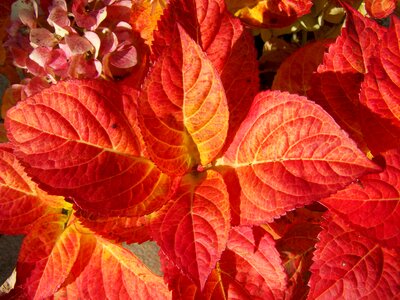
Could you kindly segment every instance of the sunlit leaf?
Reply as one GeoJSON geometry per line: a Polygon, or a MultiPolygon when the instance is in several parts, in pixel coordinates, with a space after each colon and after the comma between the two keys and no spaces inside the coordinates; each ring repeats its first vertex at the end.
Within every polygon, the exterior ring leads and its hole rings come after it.
{"type": "Polygon", "coordinates": [[[374,56],[369,63],[367,67],[369,71],[366,75],[362,87],[360,101],[364,104],[373,112],[377,114],[382,118],[387,120],[397,128],[400,135],[400,98],[399,94],[400,90],[400,47],[397,42],[397,38],[400,33],[400,19],[395,16],[392,20],[391,26],[380,43],[378,48],[374,56]]]}
{"type": "Polygon", "coordinates": [[[322,200],[322,203],[331,209],[337,212],[348,222],[354,225],[358,226],[359,230],[368,236],[377,240],[383,245],[393,248],[400,248],[400,154],[398,150],[392,150],[385,154],[386,166],[383,172],[376,174],[371,174],[364,176],[354,183],[345,189],[330,197],[322,200]]]}
{"type": "Polygon", "coordinates": [[[223,253],[220,260],[208,278],[205,284],[204,289],[200,289],[176,268],[168,258],[162,254],[161,257],[162,264],[169,287],[173,289],[173,295],[175,299],[253,299],[261,300],[264,299],[282,299],[286,285],[286,276],[282,267],[279,254],[275,248],[273,238],[264,232],[259,241],[256,241],[251,227],[241,226],[243,227],[234,227],[231,231],[228,243],[228,248],[223,253]]]}
{"type": "Polygon", "coordinates": [[[379,25],[374,21],[363,16],[352,8],[347,7],[347,14],[346,27],[342,29],[341,36],[329,47],[329,51],[324,57],[323,64],[318,67],[318,71],[313,75],[311,88],[307,94],[311,99],[322,105],[350,135],[365,152],[370,150],[374,153],[385,151],[396,146],[396,141],[400,136],[389,122],[373,115],[360,105],[360,90],[362,95],[368,94],[374,99],[379,97],[375,80],[380,81],[380,74],[372,70],[376,64],[370,62],[373,58],[387,31],[385,27],[379,25]],[[368,83],[363,83],[364,77],[370,78],[368,83]]]}
{"type": "Polygon", "coordinates": [[[97,234],[113,241],[117,243],[125,242],[129,244],[132,243],[141,243],[151,239],[150,233],[147,222],[146,216],[136,217],[107,217],[90,214],[86,214],[83,212],[79,211],[75,213],[85,227],[89,228],[97,234]]]}
{"type": "Polygon", "coordinates": [[[341,34],[329,48],[329,53],[324,58],[324,67],[318,71],[325,71],[348,72],[354,71],[361,73],[366,73],[368,62],[368,60],[377,47],[385,32],[386,28],[380,25],[373,20],[362,16],[360,13],[349,6],[346,6],[347,12],[346,26],[342,30],[341,34]]]}
{"type": "Polygon", "coordinates": [[[306,299],[309,289],[308,282],[311,275],[309,269],[312,263],[312,259],[316,244],[318,240],[317,235],[321,230],[320,223],[322,219],[322,212],[304,208],[302,208],[291,212],[279,219],[275,220],[275,222],[263,225],[263,228],[269,228],[274,229],[274,233],[278,233],[282,236],[276,240],[276,247],[281,256],[283,265],[288,276],[288,284],[285,293],[287,299],[306,299]]]}
{"type": "Polygon", "coordinates": [[[226,246],[230,225],[229,202],[225,184],[220,174],[211,170],[204,174],[195,175],[189,174],[184,177],[175,197],[151,224],[154,238],[167,256],[190,278],[198,285],[203,287],[207,278],[217,262],[226,246]]]}
{"type": "Polygon", "coordinates": [[[69,206],[64,201],[62,197],[52,196],[41,190],[37,186],[26,174],[23,167],[14,155],[4,146],[0,148],[0,229],[2,233],[13,234],[25,234],[29,232],[33,223],[45,214],[57,213],[61,213],[64,206],[69,206]]]}
{"type": "Polygon", "coordinates": [[[217,165],[226,165],[232,167],[236,170],[240,184],[240,204],[233,204],[242,224],[259,224],[267,222],[289,210],[312,202],[328,195],[344,187],[356,178],[369,171],[378,169],[366,158],[356,145],[321,108],[303,97],[275,91],[271,92],[266,91],[259,94],[255,99],[248,115],[242,124],[233,142],[221,160],[217,161],[217,165]]]}
{"type": "Polygon", "coordinates": [[[180,24],[186,31],[201,47],[220,75],[226,94],[229,110],[229,127],[226,146],[230,143],[240,124],[248,112],[252,100],[259,88],[258,65],[253,37],[243,26],[240,21],[229,13],[223,0],[192,0],[188,1],[179,0],[170,2],[162,17],[155,35],[155,41],[153,48],[155,59],[159,56],[165,48],[171,46],[173,30],[176,23],[180,24]]]}
{"type": "Polygon", "coordinates": [[[167,1],[161,0],[152,1],[150,0],[140,0],[138,1],[132,1],[132,12],[130,18],[130,24],[132,25],[133,29],[140,33],[141,37],[145,40],[147,44],[151,46],[153,39],[153,33],[157,28],[157,22],[160,18],[166,5],[167,5],[167,1]]]}
{"type": "Polygon", "coordinates": [[[227,1],[229,9],[236,16],[240,17],[243,21],[252,26],[272,28],[275,27],[284,27],[289,25],[302,16],[311,12],[311,9],[313,2],[309,0],[293,1],[295,0],[276,0],[272,1],[262,0],[235,0],[233,1],[227,1]]]}
{"type": "Polygon", "coordinates": [[[314,263],[311,268],[312,275],[310,281],[310,293],[307,299],[335,299],[339,298],[346,299],[394,299],[400,294],[400,274],[398,271],[400,267],[398,256],[396,252],[383,247],[379,244],[365,237],[357,231],[347,225],[340,217],[334,215],[328,217],[327,221],[323,224],[324,229],[320,234],[314,259],[314,263]]]}
{"type": "Polygon", "coordinates": [[[365,7],[367,11],[372,17],[377,18],[384,18],[388,16],[395,10],[396,6],[396,0],[365,0],[365,7]]]}
{"type": "MultiPolygon", "coordinates": [[[[66,288],[58,293],[61,294],[69,289],[69,295],[72,291],[82,299],[138,299],[138,297],[146,299],[170,299],[171,295],[162,277],[156,275],[149,270],[133,253],[119,245],[112,243],[107,240],[92,234],[77,224],[74,231],[81,232],[80,252],[78,257],[68,279],[63,285],[66,288]]],[[[72,296],[67,299],[77,299],[72,296]]]]}
{"type": "Polygon", "coordinates": [[[35,299],[44,299],[54,294],[68,277],[71,271],[79,252],[79,242],[80,234],[71,227],[64,228],[69,216],[62,214],[54,214],[52,215],[47,215],[37,221],[32,229],[24,240],[20,252],[17,265],[18,278],[14,292],[20,294],[20,298],[35,299]]]}
{"type": "Polygon", "coordinates": [[[15,292],[19,293],[20,297],[32,299],[43,299],[55,295],[55,299],[75,299],[79,298],[88,299],[136,299],[137,295],[151,299],[170,299],[169,292],[161,277],[152,274],[141,261],[129,251],[94,234],[76,222],[71,220],[67,227],[66,222],[66,216],[62,217],[55,215],[50,215],[36,226],[25,239],[22,248],[17,269],[19,276],[15,292]]]}
{"type": "Polygon", "coordinates": [[[149,213],[163,205],[170,188],[170,179],[159,171],[151,161],[141,156],[141,144],[134,128],[131,127],[130,122],[124,114],[124,98],[111,82],[93,81],[70,81],[60,83],[28,99],[9,111],[6,121],[9,138],[16,148],[18,156],[29,165],[28,174],[49,190],[72,198],[79,207],[83,209],[109,215],[141,215],[149,213]]]}
{"type": "Polygon", "coordinates": [[[229,114],[224,90],[219,76],[214,67],[203,51],[187,34],[181,26],[176,27],[175,40],[171,46],[165,50],[150,72],[144,84],[139,102],[140,106],[139,110],[142,132],[150,157],[162,171],[174,175],[182,175],[197,164],[206,165],[212,161],[219,152],[224,144],[227,131],[229,114]]]}

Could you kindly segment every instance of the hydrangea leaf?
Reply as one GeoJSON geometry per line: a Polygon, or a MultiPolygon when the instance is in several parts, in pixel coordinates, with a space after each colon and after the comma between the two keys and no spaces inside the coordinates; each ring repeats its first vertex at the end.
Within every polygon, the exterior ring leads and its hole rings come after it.
{"type": "Polygon", "coordinates": [[[286,27],[302,16],[311,12],[311,9],[313,2],[309,0],[293,1],[295,0],[276,0],[272,1],[254,0],[237,0],[233,1],[229,1],[229,10],[236,16],[240,17],[243,21],[252,26],[260,27],[273,28],[286,27]]]}
{"type": "Polygon", "coordinates": [[[68,220],[68,216],[63,214],[51,214],[43,217],[35,222],[34,226],[25,238],[22,245],[19,256],[17,266],[18,279],[17,280],[14,293],[18,294],[20,299],[44,299],[53,295],[66,280],[74,264],[79,252],[79,243],[80,233],[74,230],[70,227],[65,228],[65,225],[68,220]]]}
{"type": "Polygon", "coordinates": [[[347,13],[346,26],[342,29],[341,34],[329,48],[329,52],[324,56],[324,67],[318,72],[325,71],[348,72],[354,71],[361,73],[366,73],[369,59],[379,44],[386,30],[386,28],[380,25],[373,20],[363,16],[357,11],[348,5],[346,5],[347,13]]]}
{"type": "Polygon", "coordinates": [[[307,95],[307,91],[311,88],[311,78],[313,73],[322,62],[324,54],[332,40],[320,40],[308,44],[300,48],[288,57],[280,66],[274,78],[272,90],[277,90],[286,91],[293,94],[297,94],[305,96],[307,95]]]}
{"type": "MultiPolygon", "coordinates": [[[[378,74],[371,72],[370,61],[374,56],[387,31],[385,27],[379,25],[374,21],[363,16],[352,8],[347,6],[347,17],[346,26],[342,30],[341,34],[329,48],[329,52],[324,57],[323,64],[319,66],[312,79],[312,87],[307,94],[309,98],[323,106],[350,135],[365,152],[370,150],[377,153],[391,148],[400,135],[384,120],[380,120],[364,109],[360,104],[360,89],[365,89],[361,85],[365,76],[375,79],[378,74]]],[[[370,85],[370,94],[375,97],[376,92],[373,80],[370,85]]],[[[366,93],[362,90],[361,94],[366,93]]]]}
{"type": "Polygon", "coordinates": [[[286,275],[281,264],[281,260],[275,246],[274,240],[266,232],[257,244],[251,227],[243,226],[232,228],[228,242],[228,248],[223,253],[220,260],[208,278],[203,290],[200,289],[176,268],[170,260],[162,255],[162,263],[164,272],[169,285],[173,290],[174,297],[184,299],[282,299],[286,285],[286,275]]]}
{"type": "Polygon", "coordinates": [[[359,104],[359,97],[360,87],[363,80],[363,75],[355,72],[348,72],[322,71],[322,68],[318,68],[318,72],[312,75],[311,86],[307,93],[307,97],[323,107],[335,120],[350,136],[358,145],[362,150],[367,148],[362,128],[359,104]]]}
{"type": "Polygon", "coordinates": [[[367,238],[356,230],[346,224],[341,218],[336,215],[328,215],[326,220],[323,224],[324,230],[320,233],[314,258],[314,262],[311,268],[312,275],[310,279],[310,292],[307,299],[333,299],[337,298],[350,299],[359,299],[363,298],[378,299],[391,299],[396,297],[400,292],[400,274],[398,271],[400,267],[398,256],[396,252],[383,247],[379,244],[367,238]]]}
{"type": "Polygon", "coordinates": [[[61,213],[62,209],[69,206],[62,197],[52,196],[41,190],[38,187],[25,173],[24,168],[18,160],[3,144],[0,148],[0,228],[2,233],[9,234],[25,234],[29,232],[32,225],[38,219],[46,214],[61,213]]]}
{"type": "Polygon", "coordinates": [[[78,211],[74,214],[77,216],[84,226],[90,229],[98,235],[104,237],[117,243],[125,242],[129,244],[132,243],[142,243],[152,238],[148,227],[147,216],[133,217],[122,217],[118,216],[116,217],[102,216],[91,214],[87,214],[81,211],[78,211]]]}
{"type": "Polygon", "coordinates": [[[150,47],[153,40],[153,33],[157,27],[157,23],[162,15],[163,11],[167,4],[166,1],[162,0],[150,1],[152,0],[142,0],[138,1],[133,1],[131,10],[130,23],[135,31],[139,32],[141,36],[150,47]]]}
{"type": "Polygon", "coordinates": [[[15,292],[30,299],[43,299],[55,295],[56,298],[74,299],[78,298],[91,299],[116,299],[121,297],[125,299],[136,299],[137,295],[151,299],[170,299],[170,294],[162,278],[150,272],[146,266],[135,256],[127,250],[107,240],[95,235],[74,220],[70,220],[66,227],[66,218],[54,215],[48,215],[44,221],[39,223],[31,233],[24,240],[17,268],[19,279],[15,292]]]}
{"type": "Polygon", "coordinates": [[[29,98],[10,110],[7,115],[6,125],[10,140],[16,149],[17,156],[29,165],[26,172],[49,191],[73,198],[76,204],[82,209],[108,215],[141,215],[152,212],[162,206],[170,191],[171,179],[161,173],[151,161],[141,156],[141,144],[136,133],[137,129],[133,128],[124,113],[124,97],[111,82],[96,81],[73,81],[61,82],[29,98]]]}
{"type": "Polygon", "coordinates": [[[400,135],[400,98],[399,94],[400,90],[400,69],[399,65],[400,61],[400,47],[397,42],[397,38],[400,33],[400,19],[393,16],[390,28],[386,33],[373,57],[371,59],[367,67],[369,72],[366,75],[362,87],[360,101],[372,111],[384,119],[388,120],[396,128],[400,135]]]}
{"type": "Polygon", "coordinates": [[[153,47],[155,57],[159,56],[163,50],[171,44],[173,30],[175,23],[179,23],[193,39],[199,44],[219,73],[224,87],[228,103],[230,115],[229,120],[229,127],[226,146],[228,145],[248,111],[252,100],[259,88],[258,65],[253,39],[250,33],[244,28],[239,19],[232,16],[227,10],[224,0],[192,0],[188,1],[178,0],[170,2],[162,17],[155,35],[155,41],[153,47]]]}
{"type": "Polygon", "coordinates": [[[62,287],[71,294],[72,292],[82,299],[137,299],[139,294],[141,298],[150,299],[171,299],[171,295],[162,277],[156,275],[150,271],[144,263],[137,258],[134,254],[120,246],[96,235],[92,234],[77,223],[74,230],[85,233],[81,235],[81,250],[69,277],[62,287]]]}
{"type": "Polygon", "coordinates": [[[322,219],[323,212],[312,210],[312,208],[301,208],[290,212],[284,216],[272,223],[263,225],[262,227],[270,230],[273,229],[273,233],[278,235],[279,238],[275,238],[276,242],[276,247],[280,254],[282,259],[283,266],[288,277],[288,283],[285,292],[286,299],[305,299],[309,291],[308,281],[311,275],[309,269],[312,263],[312,259],[316,244],[318,240],[317,236],[321,230],[320,224],[322,219]]]}
{"type": "Polygon", "coordinates": [[[400,248],[400,150],[391,150],[384,154],[386,162],[386,166],[384,171],[378,174],[370,174],[362,177],[356,182],[334,195],[322,200],[322,203],[337,213],[348,222],[358,227],[358,229],[366,235],[378,241],[383,245],[392,248],[400,248]]]}
{"type": "Polygon", "coordinates": [[[396,0],[365,0],[365,7],[369,15],[370,15],[374,18],[380,19],[389,16],[395,10],[396,6],[396,0]]]}
{"type": "Polygon", "coordinates": [[[240,127],[234,140],[222,158],[217,161],[217,165],[228,165],[236,170],[240,184],[240,203],[236,207],[236,213],[240,215],[240,223],[245,224],[259,224],[267,222],[283,214],[288,210],[305,205],[333,193],[349,184],[355,179],[367,172],[379,169],[363,155],[356,145],[324,111],[318,106],[304,97],[275,91],[267,91],[259,94],[255,99],[248,115],[240,127]]]}
{"type": "Polygon", "coordinates": [[[163,53],[154,65],[145,81],[139,101],[140,123],[144,139],[148,147],[147,149],[151,158],[163,172],[173,175],[182,175],[197,164],[206,165],[210,163],[220,151],[224,144],[228,127],[229,113],[223,86],[216,70],[201,48],[192,40],[182,27],[178,25],[175,32],[175,41],[163,53]]]}
{"type": "Polygon", "coordinates": [[[210,170],[205,174],[196,176],[189,174],[184,177],[174,199],[158,214],[157,219],[151,221],[153,237],[167,256],[194,282],[202,288],[226,246],[230,225],[229,202],[226,186],[221,175],[217,172],[210,170]]]}

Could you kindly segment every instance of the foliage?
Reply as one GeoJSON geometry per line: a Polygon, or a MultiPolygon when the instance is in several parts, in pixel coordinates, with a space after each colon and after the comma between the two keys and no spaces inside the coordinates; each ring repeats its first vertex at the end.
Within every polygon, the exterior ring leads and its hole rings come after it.
{"type": "MultiPolygon", "coordinates": [[[[400,156],[399,43],[400,23],[392,1],[366,1],[366,10],[374,18],[390,16],[390,26],[386,27],[353,9],[360,3],[328,1],[317,12],[317,1],[230,1],[227,7],[223,0],[164,1],[88,0],[33,1],[20,1],[14,8],[5,45],[8,65],[14,64],[25,78],[21,83],[11,80],[11,73],[4,73],[13,84],[4,94],[2,108],[8,141],[0,144],[0,231],[7,234],[26,234],[17,264],[17,284],[8,297],[19,299],[263,299],[392,299],[400,295],[400,205],[400,156]],[[259,64],[253,37],[247,25],[263,27],[252,30],[268,41],[274,38],[264,30],[275,30],[291,24],[310,18],[332,11],[334,6],[348,15],[340,36],[320,35],[317,41],[305,39],[279,66],[270,87],[264,82],[259,83],[259,64]],[[140,242],[154,240],[160,247],[163,277],[154,274],[132,253],[122,247],[121,242],[140,242]]],[[[342,27],[341,21],[328,24],[329,16],[318,29],[342,27]]],[[[289,37],[284,30],[274,37],[289,37]]]]}

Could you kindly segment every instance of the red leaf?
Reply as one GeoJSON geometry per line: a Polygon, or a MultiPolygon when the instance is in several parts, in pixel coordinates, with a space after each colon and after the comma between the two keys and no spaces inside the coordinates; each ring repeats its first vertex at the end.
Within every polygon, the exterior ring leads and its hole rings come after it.
{"type": "Polygon", "coordinates": [[[62,197],[51,196],[38,188],[36,184],[32,182],[25,172],[23,167],[13,154],[7,151],[4,145],[0,149],[0,229],[2,233],[9,234],[25,234],[29,232],[32,224],[44,214],[61,213],[62,208],[66,205],[62,197]]]}
{"type": "Polygon", "coordinates": [[[386,160],[386,169],[382,172],[378,174],[370,174],[365,176],[345,189],[330,197],[322,200],[323,204],[341,215],[343,219],[352,224],[358,226],[359,230],[371,238],[378,240],[383,246],[400,248],[400,150],[393,150],[386,153],[384,156],[386,160]]]}
{"type": "Polygon", "coordinates": [[[226,93],[229,109],[229,127],[226,146],[230,143],[240,124],[247,114],[253,98],[259,89],[258,66],[253,38],[249,32],[244,29],[239,19],[233,17],[227,10],[223,0],[194,0],[186,1],[179,0],[170,2],[159,24],[159,30],[155,32],[155,41],[153,49],[157,58],[164,48],[171,46],[173,30],[175,23],[179,23],[193,39],[199,44],[219,73],[226,93]]]}
{"type": "Polygon", "coordinates": [[[24,240],[17,268],[19,279],[16,288],[24,298],[35,299],[44,299],[55,294],[55,298],[74,299],[80,298],[85,299],[136,299],[137,295],[150,299],[170,299],[168,290],[161,277],[155,275],[148,270],[146,266],[129,251],[94,234],[74,221],[66,226],[66,216],[51,215],[41,222],[37,223],[35,227],[24,240]]]}
{"type": "Polygon", "coordinates": [[[65,289],[60,291],[60,293],[67,291],[69,294],[73,291],[78,297],[69,297],[69,299],[138,299],[138,297],[145,299],[171,299],[170,293],[162,278],[154,274],[131,252],[119,245],[114,244],[104,239],[85,231],[82,226],[76,225],[75,231],[84,232],[81,236],[81,246],[79,256],[76,261],[69,278],[64,284],[65,289]]]}
{"type": "Polygon", "coordinates": [[[349,135],[352,139],[356,141],[360,149],[364,150],[367,148],[360,119],[364,117],[359,108],[359,96],[361,84],[363,79],[363,75],[357,72],[347,72],[323,71],[324,66],[323,65],[318,68],[318,72],[313,74],[311,82],[311,88],[307,91],[307,96],[318,104],[322,106],[349,135]]]}
{"type": "Polygon", "coordinates": [[[142,243],[151,239],[150,233],[147,224],[147,216],[135,217],[107,217],[92,215],[87,215],[83,212],[79,211],[76,214],[84,226],[92,230],[98,235],[114,241],[114,242],[119,243],[125,242],[129,244],[134,243],[142,243]]]}
{"type": "Polygon", "coordinates": [[[282,299],[286,285],[286,275],[282,267],[279,254],[275,248],[273,239],[267,234],[263,236],[257,246],[251,227],[236,227],[231,230],[227,249],[223,254],[216,268],[211,274],[201,295],[207,299],[220,299],[223,295],[229,299],[282,299]]]}
{"type": "Polygon", "coordinates": [[[20,103],[8,112],[6,124],[10,139],[16,148],[18,156],[25,162],[29,164],[28,173],[49,191],[74,198],[77,205],[83,209],[102,214],[141,215],[152,212],[162,206],[170,189],[171,180],[159,171],[151,161],[140,156],[142,151],[136,129],[131,127],[129,121],[124,113],[125,96],[121,94],[111,82],[93,81],[69,81],[60,83],[20,103]]]}
{"type": "Polygon", "coordinates": [[[157,23],[161,16],[165,7],[166,3],[162,0],[151,1],[147,0],[133,1],[132,4],[130,19],[130,23],[135,31],[139,32],[141,36],[150,47],[153,40],[153,32],[157,27],[157,23]]]}
{"type": "Polygon", "coordinates": [[[311,12],[311,8],[313,4],[311,0],[281,0],[265,1],[261,0],[255,1],[242,0],[240,1],[228,1],[230,9],[235,15],[240,17],[243,21],[252,26],[271,28],[280,28],[288,26],[302,16],[311,12]]]}
{"type": "Polygon", "coordinates": [[[369,161],[332,119],[318,106],[303,97],[274,91],[260,93],[255,99],[247,117],[240,127],[234,140],[221,160],[217,161],[217,165],[227,165],[236,169],[241,187],[241,193],[238,213],[242,224],[259,224],[267,222],[291,209],[305,205],[334,192],[344,187],[356,178],[369,171],[378,169],[373,163],[369,161]]]}
{"type": "Polygon", "coordinates": [[[380,18],[384,18],[388,16],[395,10],[396,6],[396,0],[365,0],[365,7],[367,11],[372,17],[380,19],[380,18]]]}
{"type": "Polygon", "coordinates": [[[369,72],[365,75],[365,79],[362,86],[360,101],[370,109],[370,110],[388,121],[397,128],[397,131],[400,136],[400,75],[400,47],[397,42],[398,36],[400,33],[400,20],[396,17],[392,18],[391,26],[380,43],[378,48],[374,56],[370,61],[367,67],[369,72]]]}
{"type": "Polygon", "coordinates": [[[378,244],[360,234],[359,232],[346,225],[344,221],[337,216],[333,215],[324,224],[324,229],[319,236],[320,242],[317,243],[317,249],[315,253],[314,262],[311,268],[312,274],[310,281],[310,289],[309,299],[335,299],[339,298],[348,299],[393,299],[400,294],[400,274],[398,271],[400,267],[398,254],[394,251],[382,247],[378,244]]]}
{"type": "Polygon", "coordinates": [[[199,289],[168,260],[165,256],[161,255],[162,264],[166,279],[173,290],[173,296],[177,299],[247,299],[251,300],[272,299],[282,299],[286,285],[286,276],[282,267],[279,254],[275,248],[273,239],[267,234],[262,237],[257,246],[251,227],[234,227],[231,231],[228,243],[228,249],[224,251],[219,262],[208,278],[203,290],[199,289]]]}
{"type": "MultiPolygon", "coordinates": [[[[325,55],[323,64],[318,68],[318,72],[313,76],[312,87],[307,95],[325,108],[350,135],[366,153],[369,149],[375,154],[395,147],[400,135],[399,129],[390,124],[389,119],[381,119],[367,111],[360,104],[360,88],[362,99],[370,98],[371,107],[375,107],[375,111],[380,110],[382,105],[387,105],[380,94],[380,85],[387,86],[386,81],[381,79],[386,76],[379,69],[379,63],[375,62],[375,57],[380,44],[385,45],[384,41],[388,34],[386,28],[379,25],[374,21],[364,17],[349,7],[347,25],[342,31],[341,35],[329,49],[329,53],[325,55]],[[365,82],[360,86],[366,76],[365,82]]],[[[390,91],[386,87],[385,94],[390,91]]],[[[379,112],[384,114],[384,108],[379,112]]]]}
{"type": "Polygon", "coordinates": [[[206,280],[225,248],[228,237],[228,233],[230,226],[230,220],[228,196],[225,184],[218,172],[210,170],[204,177],[200,173],[198,179],[194,175],[189,174],[183,178],[181,185],[175,197],[164,211],[161,212],[157,219],[151,222],[153,237],[167,256],[187,275],[197,284],[203,288],[206,280]]]}
{"type": "Polygon", "coordinates": [[[19,256],[17,266],[17,272],[18,276],[15,291],[22,294],[21,299],[45,299],[55,293],[67,278],[74,264],[79,252],[79,244],[80,234],[71,227],[64,228],[69,217],[61,214],[45,215],[43,218],[36,221],[33,228],[25,238],[22,245],[19,256]]]}
{"type": "Polygon", "coordinates": [[[281,64],[273,80],[272,90],[277,90],[286,91],[293,94],[297,94],[305,96],[311,87],[311,77],[313,73],[322,62],[323,56],[328,46],[332,41],[330,40],[320,40],[308,44],[300,48],[292,54],[281,64]]]}
{"type": "Polygon", "coordinates": [[[341,35],[337,38],[336,42],[329,47],[329,53],[324,56],[324,67],[317,72],[326,71],[347,72],[351,72],[355,71],[361,73],[366,73],[368,61],[375,49],[379,44],[386,30],[385,27],[379,25],[374,21],[363,16],[351,7],[346,4],[347,13],[346,26],[342,30],[341,35]]]}
{"type": "Polygon", "coordinates": [[[187,34],[179,24],[175,32],[176,39],[170,47],[166,49],[156,63],[145,81],[140,98],[141,127],[148,149],[149,155],[161,170],[172,175],[182,175],[194,166],[198,164],[206,165],[211,162],[220,151],[224,143],[228,127],[229,114],[223,87],[218,74],[206,55],[201,49],[187,34]]]}
{"type": "Polygon", "coordinates": [[[315,249],[315,245],[318,241],[317,236],[321,229],[320,225],[323,213],[326,209],[321,205],[313,205],[306,208],[301,208],[290,212],[286,215],[276,220],[272,223],[262,225],[263,228],[273,236],[276,241],[276,247],[281,256],[283,265],[288,276],[288,284],[285,293],[285,299],[306,299],[309,291],[308,281],[311,275],[309,269],[312,263],[313,253],[315,249]]]}

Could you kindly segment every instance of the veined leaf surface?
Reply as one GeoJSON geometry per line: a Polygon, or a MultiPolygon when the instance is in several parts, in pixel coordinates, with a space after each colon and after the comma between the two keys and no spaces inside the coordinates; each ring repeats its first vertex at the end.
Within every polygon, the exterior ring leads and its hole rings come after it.
{"type": "Polygon", "coordinates": [[[18,278],[14,292],[20,295],[20,299],[45,299],[53,295],[60,287],[68,277],[79,253],[80,248],[79,243],[80,237],[80,233],[74,230],[70,227],[64,228],[68,220],[68,216],[61,214],[47,215],[38,220],[23,242],[18,259],[17,268],[18,278]]]}
{"type": "Polygon", "coordinates": [[[65,205],[69,206],[62,197],[48,195],[47,193],[39,189],[35,183],[31,180],[25,172],[23,167],[15,156],[3,146],[0,149],[0,228],[2,233],[11,234],[24,234],[28,233],[33,223],[45,214],[60,213],[65,205]]]}
{"type": "Polygon", "coordinates": [[[383,245],[392,248],[400,249],[400,154],[399,150],[392,150],[384,154],[386,162],[386,166],[383,172],[376,174],[370,174],[362,177],[356,182],[352,184],[345,189],[327,198],[322,200],[322,203],[340,215],[347,222],[357,226],[359,230],[368,236],[378,241],[383,245]]]}
{"type": "Polygon", "coordinates": [[[365,76],[361,92],[360,101],[365,105],[373,112],[377,114],[382,118],[387,120],[396,127],[396,131],[400,136],[400,98],[399,94],[400,90],[400,47],[397,41],[400,33],[400,19],[397,17],[393,17],[390,27],[386,33],[374,55],[369,62],[367,67],[369,72],[365,76]]]}
{"type": "Polygon", "coordinates": [[[67,226],[67,217],[63,215],[48,215],[42,222],[38,222],[36,226],[25,239],[22,248],[17,269],[19,276],[15,292],[21,297],[32,299],[43,299],[53,296],[57,299],[137,299],[138,295],[150,299],[170,299],[170,293],[162,278],[152,273],[139,259],[126,249],[94,234],[78,223],[76,219],[71,220],[67,226]]]}
{"type": "Polygon", "coordinates": [[[356,145],[320,107],[303,97],[286,93],[266,91],[259,94],[255,99],[248,115],[240,127],[234,140],[221,160],[217,161],[217,165],[228,165],[236,170],[240,184],[240,201],[236,213],[240,215],[241,224],[259,224],[267,222],[289,210],[310,203],[334,192],[344,187],[355,179],[367,172],[379,169],[363,155],[356,145]]]}
{"type": "Polygon", "coordinates": [[[232,228],[228,242],[228,247],[223,253],[220,260],[208,278],[202,291],[184,275],[165,257],[161,256],[166,279],[173,290],[174,296],[179,299],[241,299],[256,300],[271,299],[282,299],[286,285],[286,275],[282,267],[278,251],[276,250],[274,241],[269,234],[264,234],[257,242],[254,236],[252,227],[240,226],[232,228]]]}
{"type": "Polygon", "coordinates": [[[218,72],[225,90],[229,109],[229,127],[226,146],[230,143],[241,122],[245,117],[253,99],[259,88],[258,67],[257,55],[252,36],[243,26],[239,19],[232,16],[226,9],[225,0],[179,0],[170,2],[159,24],[159,29],[155,33],[155,44],[153,48],[157,58],[163,50],[171,45],[174,27],[177,22],[183,27],[191,38],[199,44],[218,72]]]}
{"type": "Polygon", "coordinates": [[[365,7],[368,13],[374,18],[380,19],[388,16],[395,10],[396,6],[396,0],[365,0],[365,7]]]}
{"type": "Polygon", "coordinates": [[[240,18],[249,25],[258,27],[275,28],[273,27],[281,28],[289,25],[302,16],[311,12],[311,8],[313,4],[311,0],[292,1],[294,0],[277,0],[273,1],[257,0],[236,0],[228,2],[228,6],[231,12],[240,18]]]}
{"type": "Polygon", "coordinates": [[[159,171],[151,161],[141,156],[141,145],[136,133],[138,129],[132,128],[124,113],[123,98],[112,82],[94,81],[70,81],[62,82],[27,99],[9,111],[6,122],[10,140],[16,149],[17,156],[30,166],[27,169],[29,175],[49,191],[73,198],[77,205],[83,209],[109,215],[115,214],[138,215],[149,213],[163,205],[170,188],[170,179],[159,171]]]}
{"type": "Polygon", "coordinates": [[[175,197],[160,214],[157,219],[151,222],[153,237],[170,260],[174,263],[195,283],[203,288],[207,278],[215,266],[226,246],[230,224],[229,201],[226,186],[221,175],[217,172],[210,170],[205,175],[199,174],[197,178],[190,174],[184,177],[175,197]]]}
{"type": "Polygon", "coordinates": [[[311,268],[312,275],[310,281],[310,292],[307,299],[335,299],[339,298],[346,299],[394,299],[400,294],[400,273],[398,272],[400,265],[397,252],[383,247],[379,244],[365,237],[356,230],[346,225],[345,221],[336,215],[332,215],[328,215],[326,220],[323,225],[324,230],[320,233],[314,258],[314,263],[311,268]]]}
{"type": "MultiPolygon", "coordinates": [[[[95,235],[77,223],[74,230],[78,232],[83,232],[81,236],[81,246],[79,255],[68,279],[64,284],[63,287],[56,295],[61,297],[64,293],[75,295],[82,299],[138,299],[138,297],[145,299],[171,299],[171,294],[163,280],[163,278],[152,273],[134,254],[121,246],[95,235]]],[[[77,299],[72,296],[66,299],[77,299]]]]}
{"type": "Polygon", "coordinates": [[[229,113],[223,86],[216,70],[201,48],[191,38],[179,24],[175,28],[175,41],[162,53],[145,81],[139,101],[140,105],[141,125],[142,133],[148,147],[148,152],[151,158],[163,172],[173,175],[182,175],[198,164],[206,165],[211,162],[220,151],[224,144],[228,128],[229,113]]]}

